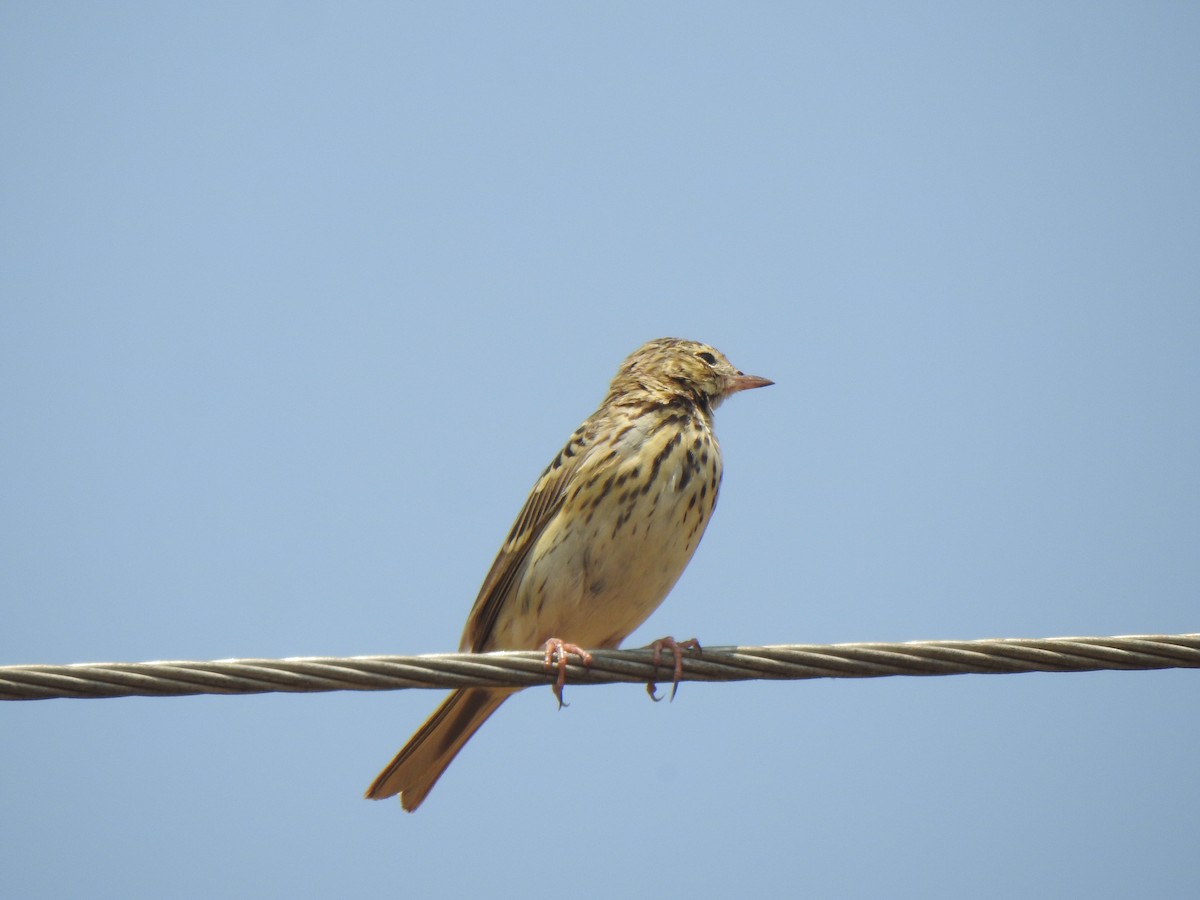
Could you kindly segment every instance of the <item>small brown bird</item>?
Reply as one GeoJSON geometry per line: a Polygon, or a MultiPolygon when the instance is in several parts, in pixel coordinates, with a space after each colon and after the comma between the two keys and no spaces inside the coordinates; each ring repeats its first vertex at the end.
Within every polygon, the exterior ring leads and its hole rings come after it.
{"type": "MultiPolygon", "coordinates": [[[[601,406],[579,427],[537,481],[485,579],[464,630],[460,650],[474,652],[546,648],[548,664],[556,652],[559,664],[558,700],[568,651],[591,661],[583,647],[615,648],[659,606],[690,561],[713,511],[722,475],[721,455],[713,429],[713,410],[732,393],[773,384],[768,379],[742,374],[714,347],[687,340],[663,337],[643,345],[622,363],[601,406]]],[[[414,811],[473,733],[516,689],[468,688],[453,691],[368,788],[366,798],[383,799],[400,793],[403,809],[414,811]]],[[[675,650],[677,667],[679,649],[669,638],[663,642],[675,650]]]]}

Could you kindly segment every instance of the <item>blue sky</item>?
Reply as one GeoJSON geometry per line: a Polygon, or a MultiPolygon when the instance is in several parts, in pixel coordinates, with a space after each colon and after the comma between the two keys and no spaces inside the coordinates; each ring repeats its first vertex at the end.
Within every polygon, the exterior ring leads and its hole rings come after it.
{"type": "MultiPolygon", "coordinates": [[[[705,340],[777,386],[734,398],[717,413],[727,468],[718,512],[690,569],[631,645],[668,633],[718,645],[1200,631],[1200,11],[1188,4],[156,4],[7,4],[0,8],[0,466],[0,663],[430,652],[454,649],[477,588],[534,478],[600,398],[620,358],[647,339],[667,334],[705,340]]],[[[650,704],[638,686],[573,689],[560,713],[547,689],[520,694],[478,734],[416,816],[359,795],[438,700],[437,692],[6,703],[0,887],[18,897],[379,894],[684,891],[700,896],[776,889],[848,897],[1131,895],[1181,896],[1193,885],[1200,816],[1195,675],[1189,671],[683,686],[675,704],[650,704]]]]}

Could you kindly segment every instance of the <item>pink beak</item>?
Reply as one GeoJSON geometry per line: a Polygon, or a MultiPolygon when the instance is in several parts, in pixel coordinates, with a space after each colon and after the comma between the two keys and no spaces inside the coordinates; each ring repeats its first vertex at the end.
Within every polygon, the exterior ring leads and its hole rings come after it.
{"type": "Polygon", "coordinates": [[[773,381],[759,376],[745,375],[739,372],[737,375],[728,379],[725,394],[727,395],[746,390],[773,385],[773,381]]]}

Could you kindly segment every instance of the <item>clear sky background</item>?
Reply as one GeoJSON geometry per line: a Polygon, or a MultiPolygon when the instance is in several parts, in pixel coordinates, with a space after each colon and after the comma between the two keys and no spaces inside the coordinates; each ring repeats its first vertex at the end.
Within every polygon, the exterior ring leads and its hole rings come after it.
{"type": "MultiPolygon", "coordinates": [[[[777,386],[734,398],[717,413],[727,470],[718,514],[685,577],[631,645],[668,633],[724,645],[1200,631],[1200,8],[1188,3],[832,4],[6,3],[0,6],[0,663],[433,652],[454,649],[479,584],[535,477],[600,398],[620,359],[646,339],[669,334],[708,341],[777,386]]],[[[1182,896],[1194,889],[1200,822],[1200,672],[1176,671],[683,686],[675,704],[650,704],[639,686],[573,688],[561,713],[546,689],[520,694],[477,735],[416,816],[359,798],[366,785],[439,700],[436,692],[38,702],[0,706],[0,893],[14,897],[142,897],[747,894],[776,889],[816,897],[1182,896]]]]}

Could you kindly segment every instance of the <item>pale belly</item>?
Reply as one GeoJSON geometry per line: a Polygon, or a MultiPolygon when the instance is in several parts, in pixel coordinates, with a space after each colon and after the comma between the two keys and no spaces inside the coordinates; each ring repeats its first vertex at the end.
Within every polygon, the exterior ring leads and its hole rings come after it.
{"type": "Polygon", "coordinates": [[[633,478],[623,490],[610,490],[595,506],[577,500],[566,503],[532,547],[514,597],[498,617],[489,649],[539,648],[550,637],[587,647],[616,647],[660,605],[689,562],[701,538],[716,500],[720,464],[715,455],[703,465],[680,454],[677,461],[665,464],[644,494],[633,478]]]}

